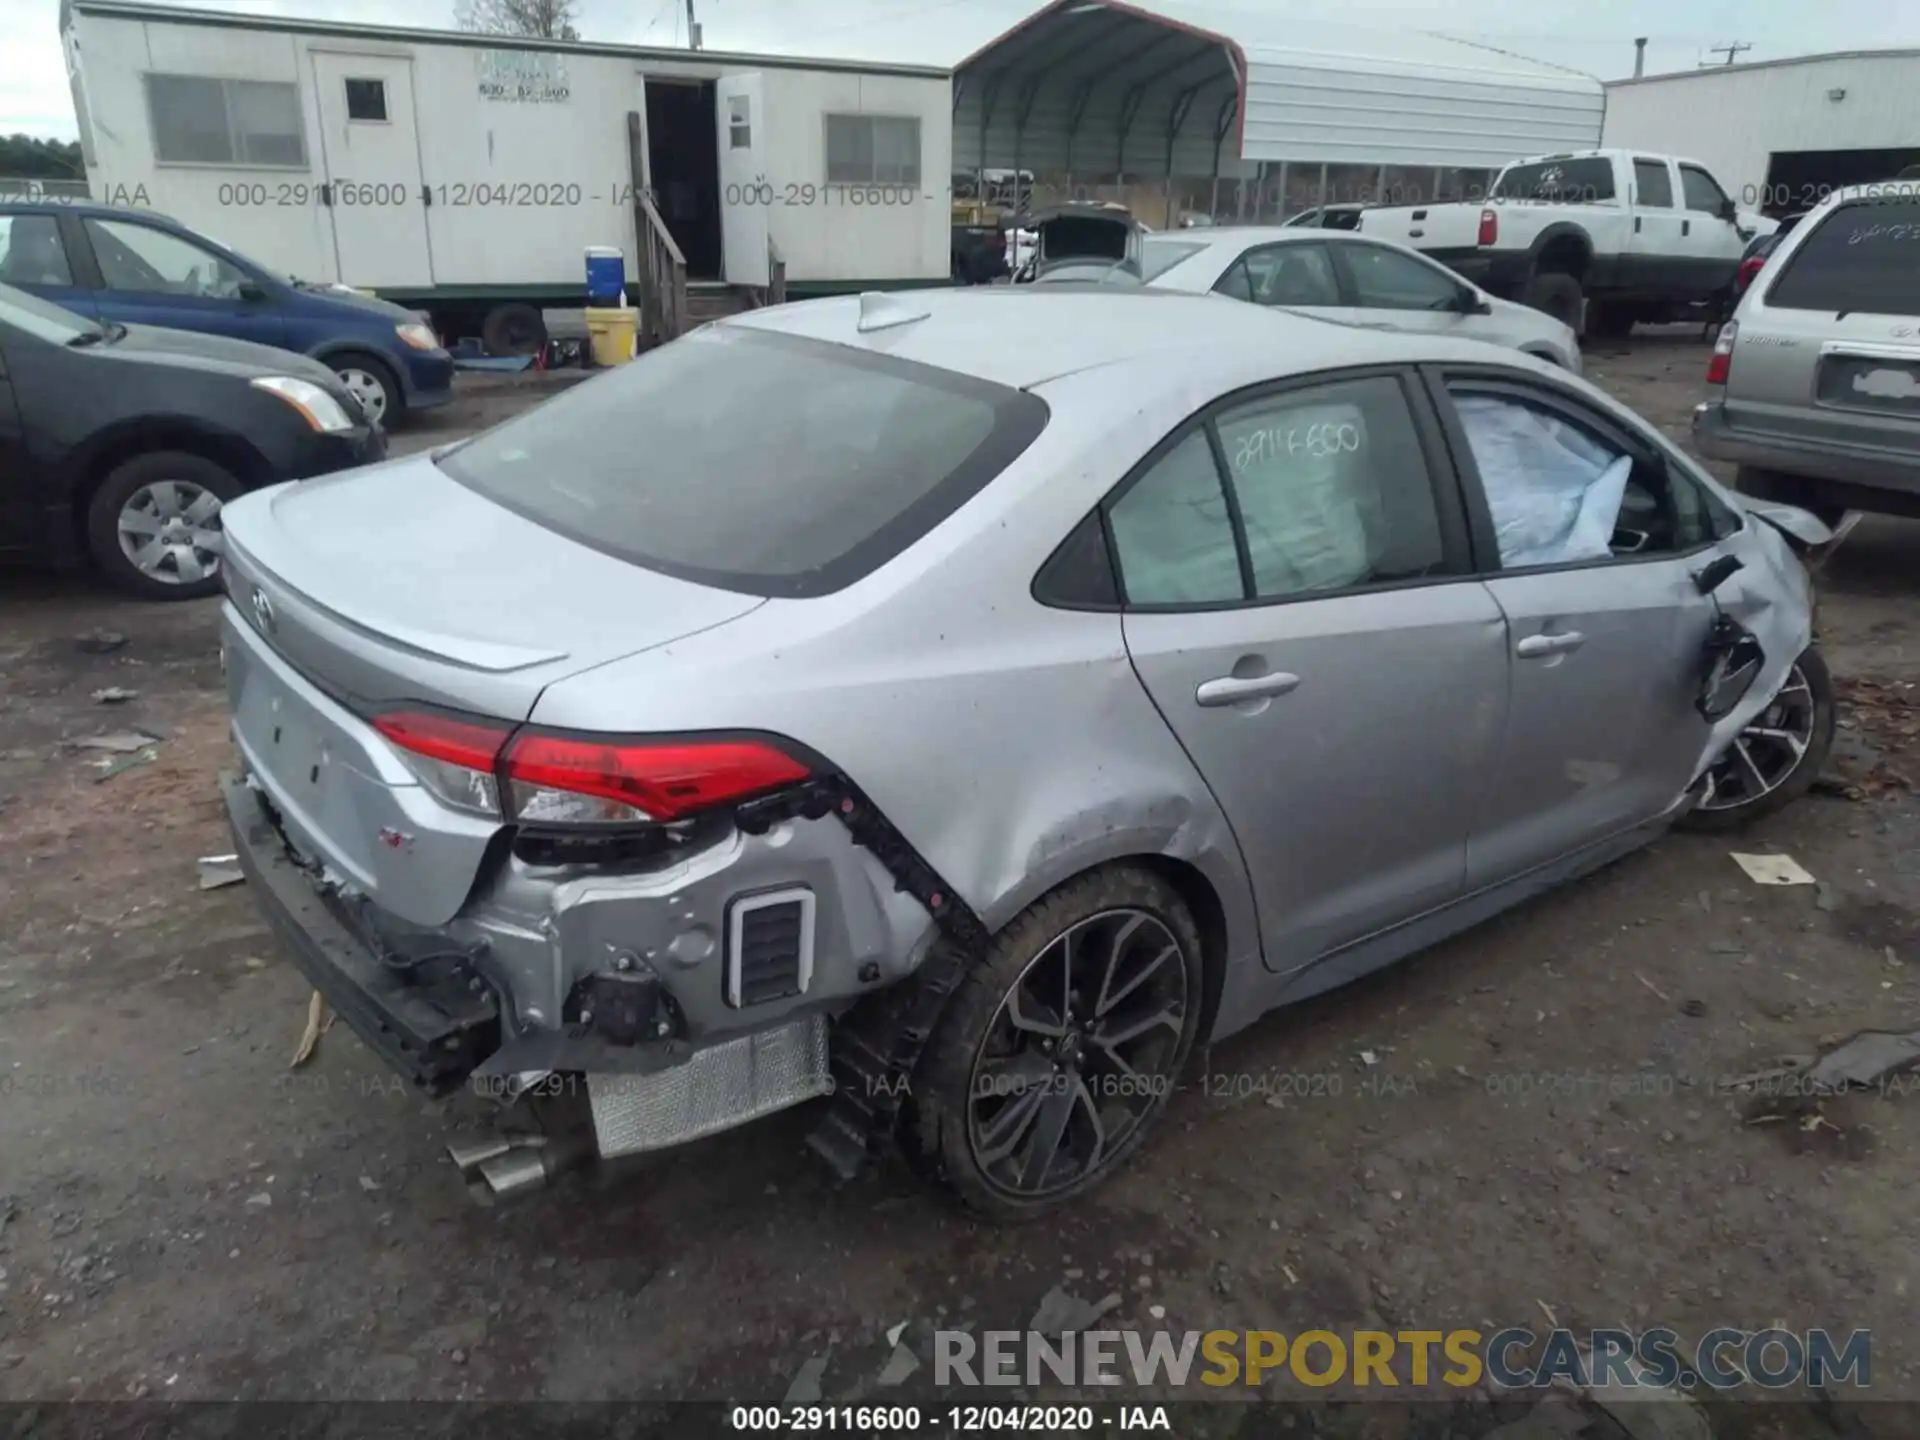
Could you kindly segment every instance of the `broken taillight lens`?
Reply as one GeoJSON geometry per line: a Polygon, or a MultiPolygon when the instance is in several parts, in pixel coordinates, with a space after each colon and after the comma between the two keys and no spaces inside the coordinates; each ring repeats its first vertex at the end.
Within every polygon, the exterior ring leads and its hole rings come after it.
{"type": "Polygon", "coordinates": [[[748,738],[650,740],[513,729],[496,723],[411,709],[378,715],[372,722],[431,794],[455,810],[549,827],[620,825],[671,822],[712,807],[807,779],[810,768],[771,742],[748,738]]]}
{"type": "Polygon", "coordinates": [[[1738,322],[1728,321],[1720,329],[1707,369],[1706,382],[1710,385],[1723,386],[1727,384],[1730,374],[1731,359],[1738,333],[1738,322]]]}
{"type": "Polygon", "coordinates": [[[502,814],[495,770],[499,754],[510,736],[510,727],[418,710],[404,710],[375,716],[373,727],[398,749],[404,762],[429,791],[449,807],[468,813],[497,817],[502,814]]]}
{"type": "Polygon", "coordinates": [[[807,779],[809,767],[769,743],[748,739],[638,741],[533,732],[518,735],[505,754],[501,770],[508,788],[509,807],[515,819],[542,824],[624,824],[675,821],[701,810],[807,779]]]}

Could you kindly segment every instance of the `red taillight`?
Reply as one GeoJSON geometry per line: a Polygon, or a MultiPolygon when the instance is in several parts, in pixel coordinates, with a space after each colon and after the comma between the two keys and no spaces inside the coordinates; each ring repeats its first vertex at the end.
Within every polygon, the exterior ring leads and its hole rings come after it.
{"type": "Polygon", "coordinates": [[[1765,258],[1756,256],[1743,260],[1740,265],[1738,275],[1738,288],[1743,292],[1764,267],[1765,258]]]}
{"type": "Polygon", "coordinates": [[[1734,321],[1728,321],[1720,329],[1708,366],[1706,380],[1709,385],[1725,385],[1729,379],[1732,354],[1737,340],[1738,324],[1734,321]]]}
{"type": "Polygon", "coordinates": [[[770,744],[751,740],[643,742],[529,732],[516,737],[504,756],[501,773],[509,785],[514,818],[551,823],[612,823],[675,820],[695,812],[809,778],[807,766],[770,744]]]}
{"type": "Polygon", "coordinates": [[[396,747],[411,771],[440,801],[463,811],[543,825],[600,825],[674,821],[705,809],[808,779],[809,767],[772,743],[750,739],[650,741],[612,737],[520,731],[501,723],[445,715],[425,710],[401,710],[374,716],[373,727],[396,747]]]}
{"type": "Polygon", "coordinates": [[[1481,247],[1495,246],[1498,240],[1498,213],[1490,207],[1482,210],[1479,222],[1477,244],[1481,247]]]}
{"type": "Polygon", "coordinates": [[[490,774],[511,729],[418,711],[402,711],[380,715],[373,720],[374,728],[391,742],[414,755],[490,774]]]}

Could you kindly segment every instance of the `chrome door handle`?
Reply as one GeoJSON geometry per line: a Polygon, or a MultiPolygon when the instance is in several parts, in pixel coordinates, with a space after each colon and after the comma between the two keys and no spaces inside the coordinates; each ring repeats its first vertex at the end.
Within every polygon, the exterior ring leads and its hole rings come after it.
{"type": "Polygon", "coordinates": [[[1227,676],[1203,682],[1196,689],[1196,702],[1202,707],[1222,707],[1249,700],[1279,696],[1290,692],[1300,684],[1299,676],[1289,673],[1278,672],[1256,677],[1244,678],[1227,676]]]}
{"type": "Polygon", "coordinates": [[[1516,646],[1516,654],[1522,658],[1539,658],[1574,651],[1584,644],[1584,635],[1579,632],[1565,632],[1558,634],[1538,634],[1521,639],[1516,646]]]}

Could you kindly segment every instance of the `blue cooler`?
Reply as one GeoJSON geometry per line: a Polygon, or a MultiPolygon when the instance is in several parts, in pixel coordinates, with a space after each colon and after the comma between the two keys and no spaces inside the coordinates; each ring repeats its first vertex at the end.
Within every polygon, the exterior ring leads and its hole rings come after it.
{"type": "Polygon", "coordinates": [[[586,283],[589,305],[601,307],[617,307],[621,305],[625,283],[624,258],[620,248],[605,246],[588,246],[585,251],[586,283]]]}

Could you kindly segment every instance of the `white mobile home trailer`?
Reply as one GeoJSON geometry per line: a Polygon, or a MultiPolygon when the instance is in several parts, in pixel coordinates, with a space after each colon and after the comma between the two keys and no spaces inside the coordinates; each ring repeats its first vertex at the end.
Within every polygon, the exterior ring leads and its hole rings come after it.
{"type": "Polygon", "coordinates": [[[341,281],[434,313],[444,330],[473,334],[477,315],[506,306],[583,304],[585,247],[619,246],[632,284],[649,258],[647,194],[695,289],[765,289],[780,264],[792,293],[947,282],[950,266],[951,77],[940,69],[368,27],[94,0],[63,0],[60,23],[93,197],[162,211],[249,256],[304,279],[341,281]]]}

